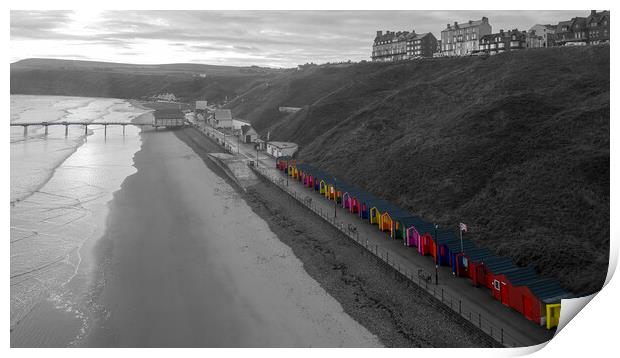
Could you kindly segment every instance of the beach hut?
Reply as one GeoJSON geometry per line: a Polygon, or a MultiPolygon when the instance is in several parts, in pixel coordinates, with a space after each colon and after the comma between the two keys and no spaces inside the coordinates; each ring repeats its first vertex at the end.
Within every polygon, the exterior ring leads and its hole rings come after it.
{"type": "Polygon", "coordinates": [[[291,160],[290,156],[284,156],[276,158],[276,168],[282,171],[286,171],[288,166],[288,162],[291,160]]]}
{"type": "Polygon", "coordinates": [[[436,235],[433,236],[434,245],[435,251],[430,253],[435,257],[435,263],[440,266],[447,266],[451,264],[450,247],[455,248],[458,244],[460,247],[460,241],[456,237],[452,231],[448,230],[438,230],[436,235]]]}
{"type": "Polygon", "coordinates": [[[382,199],[374,199],[368,202],[369,216],[369,222],[372,224],[377,224],[381,230],[382,228],[381,221],[381,217],[382,213],[390,209],[391,205],[382,199]]]}
{"type": "Polygon", "coordinates": [[[405,245],[411,247],[416,247],[420,253],[420,242],[423,241],[422,245],[429,242],[431,233],[434,233],[434,225],[425,221],[418,216],[412,216],[405,218],[401,218],[398,220],[399,230],[401,232],[400,236],[404,236],[405,245]],[[420,239],[426,235],[425,239],[420,239]]]}
{"type": "Polygon", "coordinates": [[[407,217],[402,217],[398,218],[395,222],[395,231],[394,238],[402,240],[405,246],[415,246],[409,243],[409,240],[407,236],[408,229],[414,227],[414,225],[417,221],[418,217],[414,216],[415,215],[411,215],[407,217]]]}
{"type": "Polygon", "coordinates": [[[464,252],[457,261],[456,274],[458,276],[462,276],[469,277],[475,287],[478,287],[480,282],[483,282],[482,272],[483,274],[483,261],[493,255],[487,248],[466,247],[464,252]]]}
{"type": "Polygon", "coordinates": [[[412,214],[406,210],[395,206],[391,206],[391,207],[385,210],[381,215],[380,229],[383,231],[388,231],[390,235],[390,238],[395,239],[398,231],[402,232],[400,225],[399,219],[413,216],[412,214]]]}
{"type": "Polygon", "coordinates": [[[476,247],[473,242],[466,238],[464,238],[461,242],[460,238],[456,238],[456,234],[455,236],[456,240],[448,242],[443,250],[446,254],[450,264],[451,269],[454,275],[458,275],[459,268],[467,264],[463,262],[464,253],[466,249],[475,249],[476,247]]]}
{"type": "MultiPolygon", "coordinates": [[[[531,267],[522,267],[514,266],[510,268],[503,269],[498,273],[492,271],[488,273],[489,281],[493,283],[490,289],[492,296],[506,306],[511,306],[510,296],[512,291],[515,297],[519,296],[518,302],[522,299],[513,286],[513,282],[517,284],[522,285],[534,279],[538,279],[538,276],[535,270],[531,267]]],[[[516,305],[516,300],[512,298],[516,305]]]]}
{"type": "MultiPolygon", "coordinates": [[[[522,288],[521,292],[522,296],[521,301],[523,306],[523,310],[522,314],[528,319],[548,329],[550,329],[557,326],[559,322],[561,305],[561,300],[564,299],[574,298],[573,294],[563,289],[557,280],[549,278],[543,278],[529,282],[522,288]]],[[[519,302],[518,298],[515,302],[519,302]]]]}
{"type": "Polygon", "coordinates": [[[555,327],[559,321],[559,314],[561,299],[569,298],[573,296],[569,291],[564,290],[556,279],[548,278],[540,278],[533,267],[516,267],[499,274],[492,274],[493,282],[492,295],[503,304],[510,307],[520,313],[526,318],[548,329],[555,327]]]}
{"type": "MultiPolygon", "coordinates": [[[[509,270],[516,268],[514,264],[510,259],[503,257],[496,256],[492,256],[487,258],[483,261],[482,280],[481,284],[490,289],[494,288],[494,285],[498,285],[495,281],[495,276],[503,273],[509,270]]],[[[502,290],[500,286],[498,290],[502,290]]]]}
{"type": "Polygon", "coordinates": [[[391,237],[392,237],[394,222],[398,217],[403,216],[403,217],[412,215],[400,208],[399,208],[388,202],[386,203],[381,211],[379,225],[380,230],[385,232],[385,231],[389,232],[391,237]]]}

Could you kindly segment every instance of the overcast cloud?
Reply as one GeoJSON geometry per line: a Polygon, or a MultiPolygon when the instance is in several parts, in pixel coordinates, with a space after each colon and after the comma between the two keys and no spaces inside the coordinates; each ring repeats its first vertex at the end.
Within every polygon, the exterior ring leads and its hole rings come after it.
{"type": "Polygon", "coordinates": [[[377,30],[432,32],[437,38],[447,23],[464,22],[487,16],[494,32],[515,28],[526,30],[535,24],[557,23],[575,16],[587,16],[589,11],[490,11],[106,11],[100,12],[78,11],[11,11],[11,62],[27,58],[58,58],[148,64],[173,63],[194,63],[232,65],[253,65],[279,67],[289,67],[308,62],[322,63],[327,62],[369,59],[373,39],[377,30]]]}

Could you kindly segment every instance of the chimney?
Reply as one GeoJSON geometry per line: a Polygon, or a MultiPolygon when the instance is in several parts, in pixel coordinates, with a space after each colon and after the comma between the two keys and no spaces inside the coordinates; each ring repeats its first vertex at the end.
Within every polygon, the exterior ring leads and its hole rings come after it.
{"type": "Polygon", "coordinates": [[[381,37],[383,33],[382,30],[378,30],[377,33],[376,31],[377,37],[381,37]]]}
{"type": "Polygon", "coordinates": [[[455,21],[454,24],[455,28],[459,27],[458,26],[458,22],[455,21]]]}
{"type": "Polygon", "coordinates": [[[473,22],[474,21],[470,20],[467,22],[471,25],[473,22]]]}
{"type": "Polygon", "coordinates": [[[591,10],[590,16],[592,16],[596,15],[596,10],[591,10]]]}
{"type": "Polygon", "coordinates": [[[500,33],[499,31],[500,35],[504,36],[502,35],[504,35],[504,30],[502,29],[500,29],[500,33]]]}
{"type": "Polygon", "coordinates": [[[486,17],[482,17],[482,22],[487,23],[488,22],[488,18],[486,17]]]}
{"type": "Polygon", "coordinates": [[[451,28],[451,24],[448,23],[447,26],[448,30],[449,29],[451,28]]]}

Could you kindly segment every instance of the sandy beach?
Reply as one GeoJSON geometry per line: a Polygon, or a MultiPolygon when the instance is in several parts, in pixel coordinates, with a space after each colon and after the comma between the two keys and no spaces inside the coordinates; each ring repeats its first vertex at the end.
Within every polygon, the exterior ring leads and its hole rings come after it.
{"type": "MultiPolygon", "coordinates": [[[[87,347],[239,347],[377,346],[381,344],[375,336],[344,312],[342,306],[305,272],[302,264],[269,228],[266,222],[254,213],[229,182],[216,174],[217,166],[209,166],[171,131],[157,131],[146,129],[142,132],[142,149],[133,157],[137,173],[127,178],[111,202],[105,236],[97,242],[96,252],[99,267],[99,289],[93,289],[93,307],[99,308],[92,328],[80,345],[87,347]]],[[[215,144],[205,141],[200,143],[204,152],[220,150],[215,144]]]]}

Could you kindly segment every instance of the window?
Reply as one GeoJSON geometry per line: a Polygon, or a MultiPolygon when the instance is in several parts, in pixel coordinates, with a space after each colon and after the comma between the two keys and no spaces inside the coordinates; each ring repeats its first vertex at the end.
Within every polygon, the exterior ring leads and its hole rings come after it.
{"type": "Polygon", "coordinates": [[[498,291],[500,291],[500,282],[498,280],[494,280],[493,283],[493,287],[498,291]]]}

